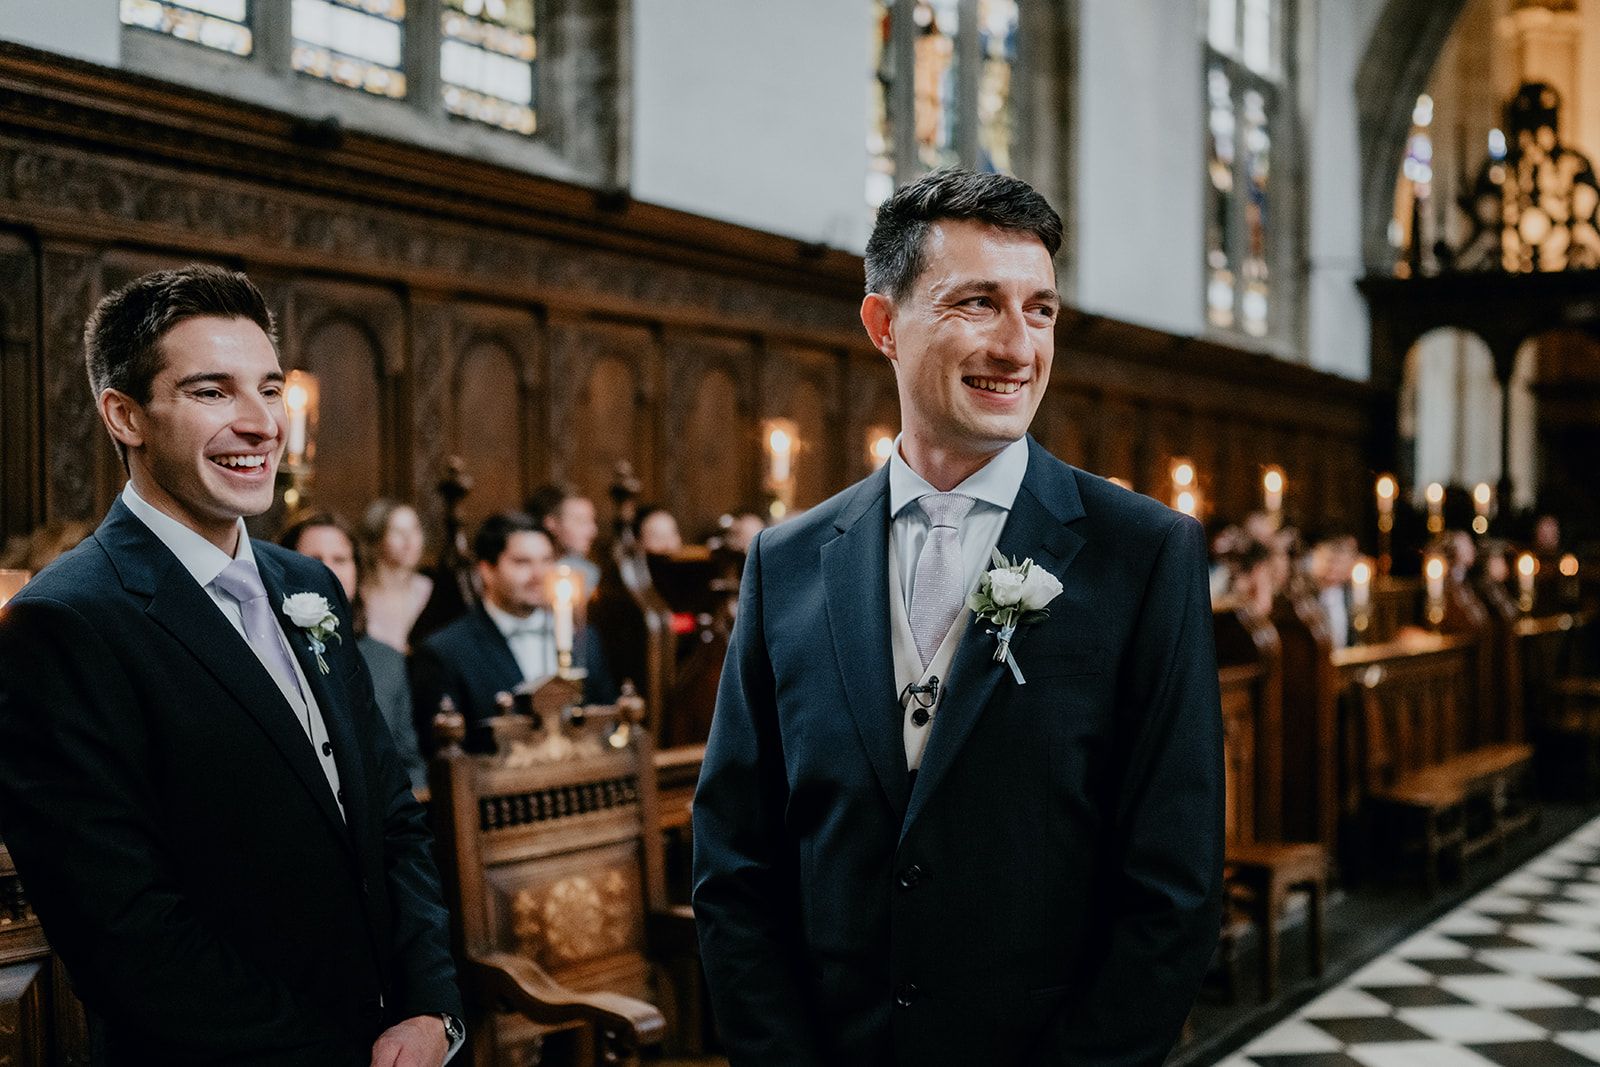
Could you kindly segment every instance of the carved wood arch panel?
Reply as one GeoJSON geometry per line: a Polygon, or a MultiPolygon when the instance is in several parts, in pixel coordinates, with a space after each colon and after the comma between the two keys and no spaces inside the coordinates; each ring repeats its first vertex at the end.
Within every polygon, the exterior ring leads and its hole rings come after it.
{"type": "Polygon", "coordinates": [[[664,458],[660,472],[667,505],[674,511],[686,540],[696,540],[715,530],[718,517],[759,493],[762,450],[755,418],[755,353],[751,345],[735,339],[684,334],[670,337],[664,347],[663,367],[669,391],[662,431],[664,458]]]}
{"type": "Polygon", "coordinates": [[[461,516],[469,529],[492,513],[520,509],[531,486],[526,484],[525,449],[527,409],[522,371],[515,354],[497,339],[484,338],[471,343],[459,356],[454,377],[452,454],[460,456],[473,482],[472,491],[462,503],[461,516]]]}
{"type": "Polygon", "coordinates": [[[650,433],[655,405],[653,383],[658,361],[658,346],[653,330],[643,326],[586,320],[552,320],[549,331],[551,376],[550,403],[552,470],[595,502],[603,521],[609,514],[609,491],[617,463],[629,461],[649,496],[654,496],[658,483],[653,466],[653,444],[650,433]]]}

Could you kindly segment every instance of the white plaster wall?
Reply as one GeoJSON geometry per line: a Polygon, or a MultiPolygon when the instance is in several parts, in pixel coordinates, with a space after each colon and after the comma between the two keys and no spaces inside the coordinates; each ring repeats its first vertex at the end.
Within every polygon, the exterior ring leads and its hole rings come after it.
{"type": "Polygon", "coordinates": [[[632,191],[634,198],[860,252],[871,222],[865,196],[869,13],[862,0],[638,0],[633,4],[632,191]]]}
{"type": "Polygon", "coordinates": [[[1307,358],[1312,367],[1364,380],[1370,372],[1370,340],[1366,304],[1354,285],[1363,272],[1361,245],[1361,171],[1354,80],[1382,4],[1381,0],[1339,0],[1331,3],[1301,3],[1301,17],[1310,21],[1314,46],[1308,68],[1301,70],[1305,102],[1305,186],[1307,223],[1307,358]]]}
{"type": "Polygon", "coordinates": [[[7,40],[108,66],[117,66],[120,61],[120,26],[117,3],[112,0],[0,0],[0,39],[7,40]]]}
{"type": "Polygon", "coordinates": [[[1186,335],[1203,331],[1203,213],[1204,171],[1202,45],[1194,0],[1077,0],[1080,4],[1076,218],[1077,304],[1087,310],[1186,335]]]}

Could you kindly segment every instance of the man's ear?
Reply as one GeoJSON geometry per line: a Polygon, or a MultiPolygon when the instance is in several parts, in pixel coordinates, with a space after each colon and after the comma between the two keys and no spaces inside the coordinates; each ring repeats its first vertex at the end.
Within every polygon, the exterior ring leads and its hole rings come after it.
{"type": "Polygon", "coordinates": [[[99,413],[113,438],[127,449],[141,448],[144,442],[142,425],[143,419],[143,407],[126,394],[111,388],[105,388],[99,395],[97,402],[99,413]]]}
{"type": "Polygon", "coordinates": [[[897,359],[894,332],[894,304],[887,296],[877,293],[868,293],[861,304],[860,317],[869,338],[877,349],[893,362],[897,359]]]}

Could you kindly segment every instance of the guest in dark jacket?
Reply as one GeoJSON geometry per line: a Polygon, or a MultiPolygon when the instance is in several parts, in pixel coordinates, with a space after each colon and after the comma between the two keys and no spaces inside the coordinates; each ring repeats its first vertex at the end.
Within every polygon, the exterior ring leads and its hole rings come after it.
{"type": "MultiPolygon", "coordinates": [[[[483,592],[482,602],[463,617],[427,638],[412,654],[412,677],[418,727],[426,730],[446,695],[467,720],[470,744],[479,748],[485,740],[473,727],[498,714],[497,698],[525,683],[539,681],[558,672],[556,622],[550,603],[556,553],[549,535],[524,513],[504,513],[485,520],[474,540],[475,567],[483,592]]],[[[590,628],[579,625],[574,636],[573,663],[588,672],[583,684],[586,703],[613,703],[618,693],[606,667],[598,638],[590,628]]]]}

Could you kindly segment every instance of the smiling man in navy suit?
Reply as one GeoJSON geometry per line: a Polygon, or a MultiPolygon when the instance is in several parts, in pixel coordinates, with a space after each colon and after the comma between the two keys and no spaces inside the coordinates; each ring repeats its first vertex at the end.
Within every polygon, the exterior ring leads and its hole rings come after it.
{"type": "MultiPolygon", "coordinates": [[[[735,1067],[983,1064],[1158,1065],[1174,1043],[1215,943],[1220,915],[1223,843],[1221,726],[1202,530],[1195,521],[1056,460],[1026,434],[1048,384],[1059,305],[1052,259],[1062,237],[1059,217],[1028,185],[1005,176],[943,170],[898,190],[880,209],[867,252],[863,325],[896,371],[903,425],[891,459],[876,473],[801,517],[759,535],[748,557],[738,614],[694,806],[695,910],[717,1024],[735,1067]],[[967,605],[997,552],[1042,570],[1027,587],[1060,594],[1010,637],[1010,659],[997,659],[997,629],[967,605]]],[[[1012,604],[1025,583],[1003,577],[983,587],[1012,604]]]]}
{"type": "Polygon", "coordinates": [[[0,612],[0,827],[36,910],[90,1016],[92,1056],[97,1064],[229,1064],[369,1067],[438,1067],[460,1043],[460,1005],[429,834],[374,698],[339,585],[325,566],[247,535],[242,518],[268,510],[285,435],[283,380],[265,302],[245,276],[208,266],[145,275],[102,301],[86,328],[87,364],[99,411],[129,472],[129,482],[93,537],[46,569],[0,612]]]}

